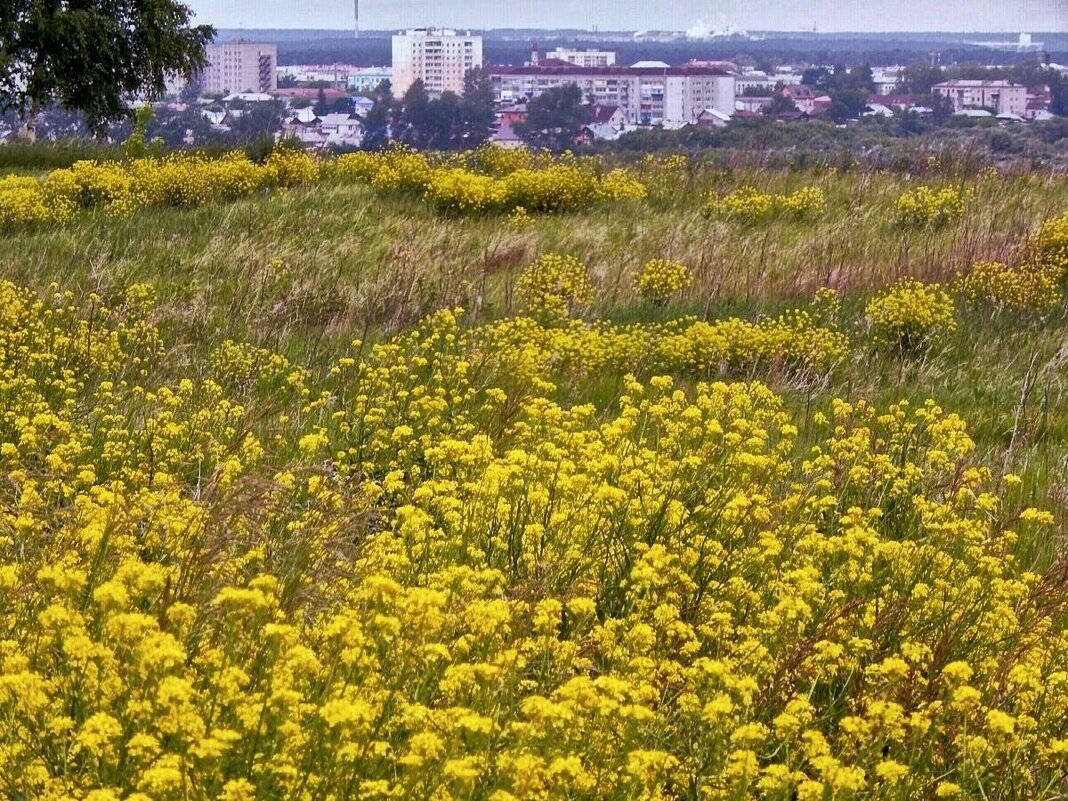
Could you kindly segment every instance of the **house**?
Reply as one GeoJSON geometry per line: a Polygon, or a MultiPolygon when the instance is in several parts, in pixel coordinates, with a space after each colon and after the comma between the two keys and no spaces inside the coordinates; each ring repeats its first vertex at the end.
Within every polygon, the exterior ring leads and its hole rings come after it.
{"type": "Polygon", "coordinates": [[[305,125],[314,124],[317,120],[317,116],[311,106],[294,110],[289,119],[294,123],[305,125]]]}
{"type": "Polygon", "coordinates": [[[582,127],[583,134],[587,133],[591,136],[591,141],[613,141],[619,138],[623,128],[606,123],[601,123],[593,122],[582,127]]]}
{"type": "Polygon", "coordinates": [[[359,119],[352,114],[340,113],[330,113],[319,118],[319,131],[325,137],[328,144],[343,146],[357,146],[363,142],[363,126],[359,119]]]}
{"type": "Polygon", "coordinates": [[[503,108],[499,111],[497,116],[499,121],[510,125],[514,125],[525,120],[527,115],[527,106],[524,102],[503,108]]]}
{"type": "Polygon", "coordinates": [[[226,119],[227,113],[225,110],[214,110],[204,109],[201,113],[211,126],[221,126],[226,119]]]}
{"type": "Polygon", "coordinates": [[[292,88],[280,88],[273,92],[276,97],[317,101],[321,92],[327,101],[333,101],[350,96],[346,92],[332,88],[320,89],[308,87],[294,87],[292,88]]]}
{"type": "Polygon", "coordinates": [[[812,110],[810,113],[813,115],[821,115],[829,108],[833,101],[829,95],[821,95],[815,97],[812,102],[812,110]]]}
{"type": "Polygon", "coordinates": [[[782,87],[781,92],[782,95],[791,99],[800,111],[806,114],[812,114],[815,108],[816,95],[811,87],[803,84],[796,85],[787,85],[782,87]]]}
{"type": "Polygon", "coordinates": [[[872,117],[876,116],[889,118],[894,116],[894,111],[887,106],[881,103],[868,103],[866,106],[862,116],[872,117]]]}
{"type": "Polygon", "coordinates": [[[736,97],[735,106],[735,112],[761,113],[762,109],[771,104],[773,98],[769,96],[742,96],[740,95],[736,97]]]}
{"type": "Polygon", "coordinates": [[[893,109],[903,110],[907,110],[915,106],[917,101],[916,96],[908,94],[896,93],[892,94],[882,95],[877,98],[879,103],[893,109]]]}
{"type": "Polygon", "coordinates": [[[373,108],[375,102],[370,99],[362,96],[353,97],[353,103],[354,113],[360,116],[363,116],[373,108]]]}
{"type": "Polygon", "coordinates": [[[236,101],[247,103],[269,102],[275,99],[271,94],[259,92],[242,92],[230,94],[223,98],[223,102],[230,103],[236,101]]]}
{"type": "Polygon", "coordinates": [[[590,122],[596,124],[613,126],[617,128],[621,127],[626,121],[626,115],[619,106],[606,104],[595,104],[590,110],[590,122]]]}
{"type": "Polygon", "coordinates": [[[731,117],[716,109],[706,109],[697,116],[696,125],[701,128],[718,128],[725,127],[730,123],[731,117]]]}
{"type": "Polygon", "coordinates": [[[510,149],[521,148],[524,144],[514,129],[511,123],[502,121],[498,125],[496,129],[490,138],[491,143],[502,148],[510,149]]]}

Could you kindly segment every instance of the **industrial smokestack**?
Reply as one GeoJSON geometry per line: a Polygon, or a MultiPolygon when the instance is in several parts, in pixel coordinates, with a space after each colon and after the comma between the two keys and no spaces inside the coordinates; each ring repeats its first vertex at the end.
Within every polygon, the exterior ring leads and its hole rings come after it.
{"type": "Polygon", "coordinates": [[[357,39],[359,38],[359,0],[354,0],[354,38],[357,39]]]}

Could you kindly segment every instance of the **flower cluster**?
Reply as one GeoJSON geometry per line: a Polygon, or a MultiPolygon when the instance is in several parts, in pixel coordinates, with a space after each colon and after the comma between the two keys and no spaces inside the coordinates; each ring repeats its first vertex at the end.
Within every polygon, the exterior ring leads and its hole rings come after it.
{"type": "Polygon", "coordinates": [[[724,196],[711,198],[705,205],[705,214],[733,222],[750,225],[754,225],[780,219],[809,220],[821,216],[826,208],[826,197],[819,187],[805,187],[788,194],[766,193],[751,186],[744,186],[724,196]]]}
{"type": "Polygon", "coordinates": [[[654,259],[645,263],[635,279],[634,283],[635,289],[640,297],[655,304],[661,305],[673,296],[693,284],[693,274],[686,265],[676,261],[665,259],[654,259]]]}
{"type": "MultiPolygon", "coordinates": [[[[1068,770],[1068,639],[1064,572],[1035,561],[1034,541],[1052,536],[1050,514],[1026,507],[977,461],[964,421],[934,405],[831,403],[807,422],[804,438],[778,395],[758,382],[677,384],[669,377],[624,377],[610,408],[560,403],[539,387],[507,378],[475,351],[456,311],[440,311],[411,332],[375,345],[354,344],[322,378],[263,349],[227,342],[188,374],[162,375],[150,291],[140,286],[113,300],[45,297],[0,283],[0,756],[5,797],[51,800],[133,801],[362,798],[537,799],[1046,797],[1068,770]]],[[[724,335],[730,347],[742,330],[733,322],[724,335]]]]}
{"type": "Polygon", "coordinates": [[[1068,270],[1068,213],[1044,222],[1036,234],[1025,242],[1018,257],[1010,264],[986,261],[977,263],[965,274],[956,276],[955,287],[965,301],[973,305],[989,305],[995,308],[1041,315],[1047,314],[1060,306],[1064,299],[1064,283],[1068,270]]]}
{"type": "Polygon", "coordinates": [[[1017,265],[1008,265],[998,262],[982,261],[973,265],[968,273],[958,276],[953,285],[965,302],[975,305],[989,304],[998,309],[1044,314],[1056,308],[1062,302],[1061,287],[1062,272],[1048,263],[1025,263],[1017,265]]]}
{"type": "Polygon", "coordinates": [[[865,317],[874,340],[879,344],[905,352],[922,349],[934,344],[945,334],[956,328],[955,305],[950,295],[939,284],[925,284],[913,279],[902,279],[869,302],[865,310],[865,317]]]}
{"type": "Polygon", "coordinates": [[[708,322],[686,317],[663,324],[616,325],[600,322],[589,324],[579,320],[553,321],[549,324],[530,318],[514,318],[474,329],[464,338],[464,349],[482,363],[493,364],[497,375],[506,376],[505,383],[537,386],[549,392],[561,380],[584,378],[604,373],[649,375],[670,374],[691,378],[747,377],[759,372],[803,376],[825,375],[849,350],[848,338],[835,328],[818,326],[806,312],[795,311],[780,317],[754,322],[733,318],[708,322]]]}
{"type": "Polygon", "coordinates": [[[600,175],[591,163],[580,162],[572,157],[553,158],[542,154],[522,156],[498,156],[494,147],[483,147],[469,158],[441,164],[422,154],[396,148],[377,154],[362,153],[343,156],[326,165],[326,173],[369,183],[380,191],[406,193],[422,197],[439,210],[460,214],[509,211],[519,206],[530,212],[566,212],[585,208],[599,201],[618,201],[645,197],[645,186],[626,170],[616,169],[600,175]]]}
{"type": "Polygon", "coordinates": [[[973,193],[971,189],[946,187],[940,190],[935,190],[927,186],[920,186],[915,189],[902,193],[894,202],[894,222],[900,227],[907,229],[936,228],[944,226],[958,219],[962,216],[973,193]]]}
{"type": "Polygon", "coordinates": [[[164,158],[142,158],[124,162],[78,161],[69,168],[55,170],[44,178],[10,177],[0,179],[0,223],[67,222],[81,209],[100,208],[111,214],[127,215],[141,208],[156,206],[192,207],[219,200],[230,200],[254,194],[263,190],[312,182],[318,179],[320,167],[317,161],[302,152],[286,149],[273,151],[262,165],[252,162],[243,153],[233,153],[213,158],[178,153],[164,158]]]}
{"type": "Polygon", "coordinates": [[[585,267],[578,258],[570,255],[546,254],[522,270],[516,285],[516,293],[522,307],[534,317],[549,320],[566,318],[575,307],[587,305],[592,299],[592,291],[585,267]]]}

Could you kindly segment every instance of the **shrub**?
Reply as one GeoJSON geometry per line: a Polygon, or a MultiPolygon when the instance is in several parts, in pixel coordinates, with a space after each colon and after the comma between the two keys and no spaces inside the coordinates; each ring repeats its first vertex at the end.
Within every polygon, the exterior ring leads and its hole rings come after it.
{"type": "Polygon", "coordinates": [[[522,271],[517,282],[516,291],[522,307],[536,318],[551,321],[566,318],[575,308],[588,304],[593,297],[585,267],[578,258],[570,255],[545,254],[522,271]]]}
{"type": "Polygon", "coordinates": [[[1062,272],[1047,262],[1027,261],[1013,267],[999,262],[983,261],[974,264],[969,272],[958,276],[954,285],[963,300],[973,305],[990,305],[998,309],[1044,314],[1058,306],[1062,299],[1061,288],[1062,272]]]}
{"type": "Polygon", "coordinates": [[[826,200],[823,191],[817,187],[806,187],[789,194],[764,193],[751,186],[744,186],[722,197],[711,198],[704,207],[707,215],[742,224],[754,225],[780,219],[799,221],[813,219],[823,214],[826,208],[826,200]]]}
{"type": "Polygon", "coordinates": [[[654,259],[645,263],[634,282],[635,289],[641,298],[658,305],[662,305],[675,294],[693,285],[693,275],[687,266],[679,262],[665,259],[654,259]]]}
{"type": "Polygon", "coordinates": [[[899,195],[894,204],[894,221],[900,227],[907,229],[934,228],[942,227],[960,218],[963,214],[971,194],[969,190],[962,188],[946,188],[936,191],[927,186],[921,186],[899,195]]]}
{"type": "Polygon", "coordinates": [[[902,351],[916,351],[932,345],[945,334],[956,328],[955,310],[952,298],[940,285],[922,283],[913,279],[903,279],[869,302],[865,310],[865,317],[874,340],[878,344],[902,351]]]}

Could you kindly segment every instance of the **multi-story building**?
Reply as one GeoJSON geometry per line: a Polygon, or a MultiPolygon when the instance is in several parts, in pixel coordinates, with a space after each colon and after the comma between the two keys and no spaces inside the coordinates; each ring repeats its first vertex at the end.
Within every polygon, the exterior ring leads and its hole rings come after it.
{"type": "Polygon", "coordinates": [[[576,66],[585,67],[607,67],[616,65],[616,52],[596,49],[588,49],[582,50],[574,48],[559,47],[546,53],[546,58],[567,62],[576,66]]]}
{"type": "Polygon", "coordinates": [[[932,85],[932,92],[948,99],[953,103],[954,113],[970,109],[992,109],[997,114],[1012,114],[1024,116],[1027,109],[1027,90],[1025,86],[1004,80],[954,80],[932,85]]]}
{"type": "Polygon", "coordinates": [[[696,122],[699,115],[707,109],[715,109],[730,116],[735,110],[734,76],[725,70],[712,67],[654,65],[650,63],[629,67],[619,66],[588,68],[554,62],[518,66],[496,66],[488,69],[497,100],[504,102],[522,102],[537,96],[551,88],[571,84],[578,86],[584,98],[598,104],[619,107],[627,124],[662,125],[666,127],[679,127],[696,122]]]}
{"type": "Polygon", "coordinates": [[[356,69],[349,74],[347,86],[350,91],[359,92],[373,92],[384,81],[392,81],[392,69],[388,67],[365,67],[356,69]]]}
{"type": "Polygon", "coordinates": [[[277,44],[238,42],[208,44],[204,50],[208,63],[196,78],[200,91],[207,93],[267,93],[277,89],[277,44]]]}
{"type": "Polygon", "coordinates": [[[462,94],[466,72],[482,65],[482,37],[468,32],[462,33],[449,29],[420,28],[407,30],[392,36],[392,86],[395,97],[402,97],[416,80],[421,80],[431,97],[439,97],[445,90],[462,94]]]}
{"type": "Polygon", "coordinates": [[[736,75],[736,90],[739,95],[749,91],[757,91],[763,94],[772,95],[779,86],[800,85],[802,76],[796,73],[785,73],[781,72],[772,74],[754,70],[736,75]]]}

